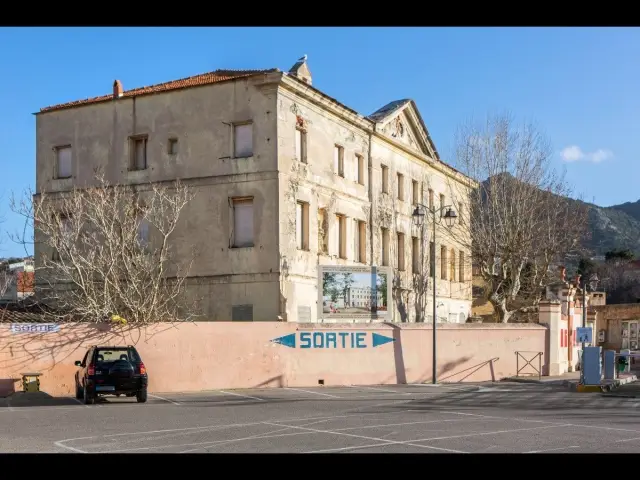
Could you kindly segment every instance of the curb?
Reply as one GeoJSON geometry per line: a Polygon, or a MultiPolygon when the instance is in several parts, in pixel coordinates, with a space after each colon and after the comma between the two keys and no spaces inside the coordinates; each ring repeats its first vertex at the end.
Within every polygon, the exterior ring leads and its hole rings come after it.
{"type": "MultiPolygon", "coordinates": [[[[588,393],[601,393],[606,390],[606,391],[610,392],[625,384],[637,381],[636,375],[631,375],[631,376],[623,379],[619,379],[598,385],[581,385],[575,381],[568,382],[568,386],[571,392],[588,393]]],[[[622,397],[622,395],[617,395],[613,394],[610,396],[615,396],[622,397]]],[[[636,398],[634,396],[630,398],[636,398]]]]}
{"type": "Polygon", "coordinates": [[[505,378],[500,381],[505,382],[523,383],[530,384],[549,385],[560,386],[566,386],[572,381],[568,380],[543,380],[533,379],[518,377],[508,377],[510,378],[505,378]]]}

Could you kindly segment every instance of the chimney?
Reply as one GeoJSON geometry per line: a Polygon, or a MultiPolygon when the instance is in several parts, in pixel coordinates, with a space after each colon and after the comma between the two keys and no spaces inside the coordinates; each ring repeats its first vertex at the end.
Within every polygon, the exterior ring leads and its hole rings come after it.
{"type": "Polygon", "coordinates": [[[113,95],[114,99],[122,97],[123,93],[123,89],[122,84],[120,80],[116,79],[113,84],[113,95]]]}
{"type": "Polygon", "coordinates": [[[304,55],[292,66],[288,73],[293,76],[301,80],[310,85],[312,85],[312,78],[311,73],[306,63],[307,59],[307,55],[304,55]]]}

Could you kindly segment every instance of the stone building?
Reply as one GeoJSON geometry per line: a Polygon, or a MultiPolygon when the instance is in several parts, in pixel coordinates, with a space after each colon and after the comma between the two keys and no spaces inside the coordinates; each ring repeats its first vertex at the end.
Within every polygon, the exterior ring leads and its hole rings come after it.
{"type": "MultiPolygon", "coordinates": [[[[411,218],[415,203],[422,201],[431,205],[454,204],[462,216],[465,206],[451,192],[466,190],[472,181],[442,162],[413,100],[394,101],[365,117],[314,87],[305,57],[286,72],[277,69],[245,71],[223,70],[127,91],[118,79],[113,84],[113,94],[43,108],[37,115],[37,192],[47,191],[51,195],[93,182],[94,167],[101,167],[110,183],[138,184],[169,181],[178,178],[194,187],[197,196],[184,210],[173,240],[179,255],[188,255],[194,246],[198,257],[189,274],[199,280],[190,287],[193,294],[206,299],[200,313],[210,320],[318,321],[318,265],[385,265],[395,268],[393,321],[415,320],[413,276],[422,270],[419,261],[423,241],[411,218]]],[[[443,230],[436,244],[438,321],[465,322],[471,309],[471,271],[468,252],[443,230]]],[[[36,245],[35,258],[52,253],[36,245]]],[[[458,224],[458,234],[468,238],[468,231],[458,224]]],[[[430,286],[426,311],[432,312],[430,286]]]]}

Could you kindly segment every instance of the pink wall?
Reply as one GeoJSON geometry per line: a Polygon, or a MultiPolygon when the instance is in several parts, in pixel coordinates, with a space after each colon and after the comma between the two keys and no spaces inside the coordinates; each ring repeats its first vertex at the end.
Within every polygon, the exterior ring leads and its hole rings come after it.
{"type": "MultiPolygon", "coordinates": [[[[91,325],[62,325],[59,332],[38,334],[28,333],[12,333],[8,324],[0,325],[0,391],[26,371],[42,371],[41,389],[52,395],[68,395],[74,392],[74,360],[81,360],[89,345],[134,344],[139,351],[150,375],[150,391],[161,392],[260,387],[315,386],[322,379],[325,385],[407,383],[431,381],[432,333],[430,325],[348,324],[303,324],[272,322],[237,323],[225,322],[173,324],[159,324],[141,329],[91,325]],[[320,342],[336,340],[327,348],[301,348],[301,335],[320,342]],[[296,340],[295,349],[271,341],[271,339],[294,333],[296,340]],[[372,333],[397,339],[393,342],[372,347],[372,333]],[[362,348],[352,348],[351,338],[355,346],[359,337],[362,348]],[[344,336],[346,348],[341,347],[344,336]]],[[[546,328],[535,324],[446,324],[437,327],[438,381],[450,382],[498,380],[516,374],[516,351],[544,352],[546,328]]]]}

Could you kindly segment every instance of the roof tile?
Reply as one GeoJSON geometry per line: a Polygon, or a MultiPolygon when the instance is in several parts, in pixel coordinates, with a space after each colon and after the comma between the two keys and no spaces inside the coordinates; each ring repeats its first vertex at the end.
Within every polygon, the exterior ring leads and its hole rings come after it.
{"type": "MultiPolygon", "coordinates": [[[[225,81],[248,77],[256,75],[276,72],[279,70],[274,68],[266,70],[219,70],[154,85],[141,87],[130,90],[124,91],[121,98],[133,97],[187,88],[212,84],[225,81]]],[[[113,100],[113,94],[109,94],[96,97],[73,101],[46,107],[40,109],[40,113],[86,105],[99,103],[113,100]]]]}

